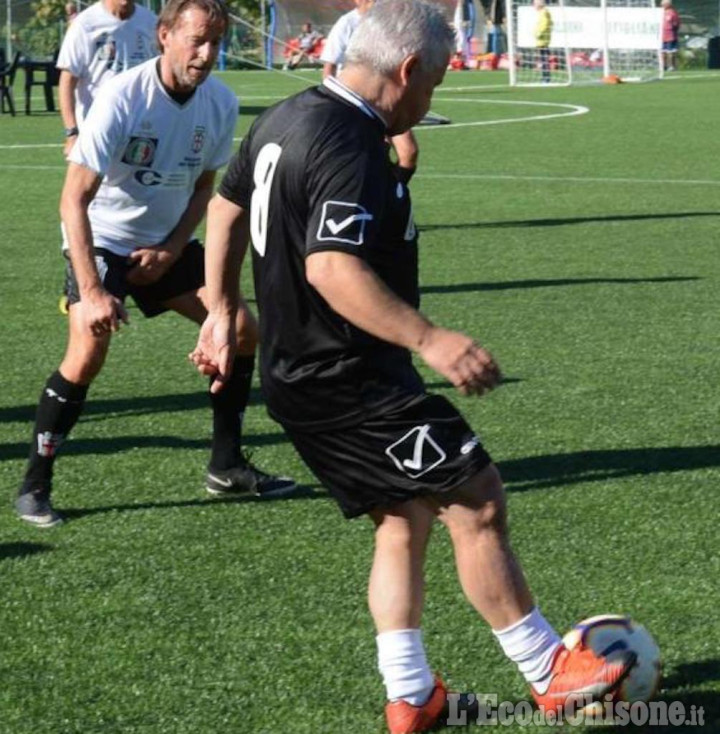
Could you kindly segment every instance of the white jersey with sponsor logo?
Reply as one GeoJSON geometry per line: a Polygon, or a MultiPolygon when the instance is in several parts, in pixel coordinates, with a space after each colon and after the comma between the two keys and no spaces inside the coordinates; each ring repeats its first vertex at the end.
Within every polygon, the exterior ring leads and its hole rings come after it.
{"type": "Polygon", "coordinates": [[[347,47],[354,32],[362,19],[362,14],[355,9],[341,16],[334,25],[329,34],[324,45],[321,57],[321,61],[325,63],[331,63],[340,66],[344,60],[347,47]]]}
{"type": "Polygon", "coordinates": [[[157,55],[156,29],[157,21],[156,15],[140,5],[136,5],[133,13],[128,19],[122,20],[109,13],[100,1],[80,13],[70,25],[63,40],[56,68],[69,71],[78,81],[76,92],[76,116],[79,125],[84,120],[100,86],[112,77],[157,55]]]}
{"type": "Polygon", "coordinates": [[[217,79],[210,77],[197,88],[193,96],[182,105],[173,100],[162,85],[158,73],[159,59],[152,59],[110,81],[101,89],[69,157],[70,161],[90,169],[103,176],[101,185],[89,208],[94,245],[124,256],[138,248],[160,245],[175,227],[186,208],[200,173],[220,169],[230,158],[239,104],[234,93],[217,79]]]}

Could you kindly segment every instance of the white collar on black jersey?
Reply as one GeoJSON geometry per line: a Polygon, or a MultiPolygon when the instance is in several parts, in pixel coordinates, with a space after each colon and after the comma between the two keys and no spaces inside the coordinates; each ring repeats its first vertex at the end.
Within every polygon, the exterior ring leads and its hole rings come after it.
{"type": "Polygon", "coordinates": [[[370,118],[379,120],[386,129],[387,124],[383,117],[365,100],[355,92],[339,81],[336,77],[329,76],[324,79],[323,84],[331,91],[357,107],[370,118]]]}

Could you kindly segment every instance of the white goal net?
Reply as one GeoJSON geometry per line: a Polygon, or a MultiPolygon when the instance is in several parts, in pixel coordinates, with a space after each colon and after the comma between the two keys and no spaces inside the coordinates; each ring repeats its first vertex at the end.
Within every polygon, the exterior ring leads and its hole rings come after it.
{"type": "Polygon", "coordinates": [[[569,84],[594,82],[618,78],[623,81],[643,81],[660,78],[662,74],[662,25],[663,11],[650,0],[550,0],[545,4],[531,0],[507,0],[507,29],[509,53],[510,83],[514,85],[569,84]]]}

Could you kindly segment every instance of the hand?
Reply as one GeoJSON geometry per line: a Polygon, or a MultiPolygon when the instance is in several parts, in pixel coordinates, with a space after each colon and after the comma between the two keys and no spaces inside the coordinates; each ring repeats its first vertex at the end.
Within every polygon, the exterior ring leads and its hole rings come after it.
{"type": "Polygon", "coordinates": [[[63,154],[66,160],[68,158],[72,149],[74,145],[77,140],[77,135],[72,135],[74,136],[67,137],[64,144],[63,150],[63,154]]]}
{"type": "Polygon", "coordinates": [[[83,294],[78,304],[81,309],[81,316],[86,326],[95,338],[99,338],[119,330],[120,322],[129,323],[127,311],[121,301],[103,289],[99,288],[83,294]]]}
{"type": "Polygon", "coordinates": [[[231,373],[236,351],[236,339],[235,314],[226,312],[219,314],[210,312],[201,327],[196,349],[188,356],[202,375],[217,377],[211,384],[210,392],[214,394],[218,392],[223,388],[231,373]]]}
{"type": "Polygon", "coordinates": [[[140,248],[132,252],[128,259],[132,265],[131,269],[127,272],[127,281],[134,285],[142,286],[149,285],[158,281],[179,257],[167,247],[157,246],[149,248],[140,248]]]}
{"type": "Polygon", "coordinates": [[[420,355],[428,365],[445,377],[465,395],[481,395],[497,386],[501,379],[501,372],[492,355],[466,335],[437,327],[431,327],[419,350],[420,355]]]}

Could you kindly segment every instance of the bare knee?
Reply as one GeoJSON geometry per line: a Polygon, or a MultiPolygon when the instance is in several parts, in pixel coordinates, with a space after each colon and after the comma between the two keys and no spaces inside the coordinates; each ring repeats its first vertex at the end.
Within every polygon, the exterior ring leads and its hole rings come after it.
{"type": "Polygon", "coordinates": [[[59,370],[65,379],[75,384],[88,385],[94,380],[101,370],[104,363],[105,355],[106,354],[73,355],[67,354],[61,364],[59,370]]]}
{"type": "Polygon", "coordinates": [[[69,344],[59,370],[65,379],[75,384],[88,385],[92,382],[102,369],[107,353],[110,337],[78,343],[72,340],[69,344]]]}
{"type": "Polygon", "coordinates": [[[385,546],[391,545],[395,547],[404,547],[408,548],[412,545],[413,537],[413,532],[411,523],[404,518],[384,513],[376,515],[371,513],[372,518],[375,523],[376,529],[376,543],[385,546]]]}
{"type": "Polygon", "coordinates": [[[376,546],[386,549],[392,548],[396,551],[405,550],[412,552],[424,549],[427,542],[434,519],[434,515],[425,504],[417,502],[408,502],[398,507],[396,511],[390,510],[373,510],[370,515],[376,527],[376,546]]]}
{"type": "Polygon", "coordinates": [[[489,533],[505,536],[507,532],[507,509],[505,492],[499,473],[494,465],[490,465],[463,485],[450,493],[438,513],[438,517],[446,526],[453,537],[489,533]]]}

